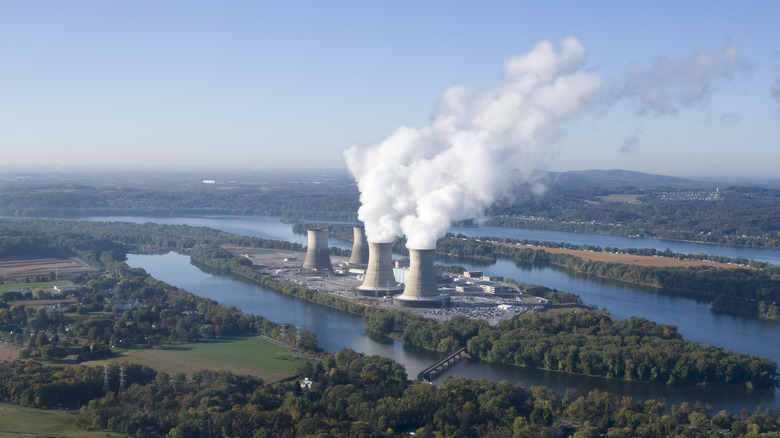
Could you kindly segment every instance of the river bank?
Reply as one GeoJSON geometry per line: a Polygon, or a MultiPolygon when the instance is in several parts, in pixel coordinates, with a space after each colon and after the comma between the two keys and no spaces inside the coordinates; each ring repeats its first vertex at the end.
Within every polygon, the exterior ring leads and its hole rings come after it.
{"type": "MultiPolygon", "coordinates": [[[[587,315],[583,313],[572,318],[565,316],[551,316],[529,324],[530,319],[524,319],[491,334],[481,331],[479,320],[460,319],[442,323],[431,322],[407,312],[386,310],[359,302],[255,273],[253,265],[243,256],[237,256],[221,249],[196,246],[191,253],[193,259],[217,267],[225,268],[257,283],[302,299],[335,307],[366,317],[368,326],[374,318],[391,318],[391,325],[403,327],[403,341],[422,348],[433,348],[443,353],[468,345],[470,354],[509,365],[524,364],[539,368],[553,368],[547,363],[557,363],[559,371],[575,372],[585,370],[583,374],[617,379],[664,381],[682,383],[724,384],[731,382],[757,388],[776,384],[776,364],[768,359],[734,353],[710,346],[703,348],[679,338],[675,328],[662,326],[646,320],[610,323],[605,326],[604,321],[613,321],[610,316],[587,315]],[[520,351],[524,356],[520,363],[514,355],[506,356],[501,351],[519,348],[520,339],[536,331],[547,331],[548,324],[557,329],[548,333],[544,343],[549,351],[542,357],[520,351]],[[627,343],[623,338],[635,332],[642,338],[642,354],[624,363],[613,363],[615,359],[599,359],[596,353],[587,353],[602,343],[612,345],[610,355],[632,357],[639,345],[627,343]],[[669,363],[674,357],[689,364],[705,358],[708,371],[672,368],[669,363]],[[574,348],[581,352],[573,356],[568,353],[555,354],[559,359],[552,358],[551,352],[574,348]],[[655,354],[648,351],[663,350],[664,361],[654,361],[655,354]],[[570,337],[568,333],[579,329],[591,335],[570,337]],[[731,364],[727,375],[719,366],[720,362],[731,364]],[[473,339],[479,338],[471,349],[473,339]],[[595,373],[586,370],[600,371],[595,373]]],[[[533,334],[529,339],[534,350],[539,346],[533,334]]]]}

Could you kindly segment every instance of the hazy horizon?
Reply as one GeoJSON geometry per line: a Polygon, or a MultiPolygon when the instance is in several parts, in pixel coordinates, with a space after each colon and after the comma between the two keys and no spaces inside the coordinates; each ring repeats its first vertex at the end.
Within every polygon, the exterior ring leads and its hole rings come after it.
{"type": "MultiPolygon", "coordinates": [[[[346,169],[342,152],[353,145],[379,145],[403,127],[424,131],[457,92],[480,99],[465,99],[477,128],[507,117],[516,102],[504,85],[515,73],[518,59],[540,65],[537,47],[545,43],[564,58],[563,41],[573,37],[580,45],[578,72],[592,77],[600,86],[574,108],[536,96],[542,108],[555,116],[536,141],[538,153],[528,158],[528,167],[558,172],[594,169],[618,169],[688,178],[775,178],[780,155],[780,34],[774,22],[780,2],[716,3],[700,2],[509,4],[503,2],[438,4],[403,2],[274,3],[148,2],[4,2],[0,4],[0,98],[0,168],[91,168],[214,171],[242,171],[306,169],[346,169]],[[488,99],[503,110],[478,114],[488,99]]],[[[535,113],[518,110],[506,123],[529,124],[535,113]]],[[[551,85],[564,86],[566,81],[549,77],[551,85]]]]}

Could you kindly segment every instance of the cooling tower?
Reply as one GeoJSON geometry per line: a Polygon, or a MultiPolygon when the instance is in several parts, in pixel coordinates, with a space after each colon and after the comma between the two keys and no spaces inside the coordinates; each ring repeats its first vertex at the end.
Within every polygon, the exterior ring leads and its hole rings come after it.
{"type": "Polygon", "coordinates": [[[333,268],[330,259],[328,244],[328,230],[308,230],[308,246],[305,260],[303,265],[303,269],[320,273],[333,273],[333,268]]]}
{"type": "Polygon", "coordinates": [[[369,250],[364,228],[360,227],[353,227],[354,234],[353,245],[351,256],[349,261],[349,265],[361,266],[365,266],[368,264],[369,256],[369,250]]]}
{"type": "Polygon", "coordinates": [[[367,268],[363,284],[354,289],[356,294],[366,296],[379,296],[396,295],[402,292],[402,287],[398,285],[393,274],[392,255],[392,247],[393,243],[377,243],[369,242],[368,247],[369,251],[367,268]]]}
{"type": "Polygon", "coordinates": [[[435,272],[434,270],[435,250],[420,250],[410,249],[410,269],[405,289],[401,295],[394,297],[394,303],[407,307],[438,307],[446,304],[448,297],[443,297],[439,295],[435,272]]]}

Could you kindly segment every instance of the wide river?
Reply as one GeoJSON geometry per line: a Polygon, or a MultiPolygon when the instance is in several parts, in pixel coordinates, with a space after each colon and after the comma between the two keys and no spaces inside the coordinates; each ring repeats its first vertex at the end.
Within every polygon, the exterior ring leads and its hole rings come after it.
{"type": "MultiPolygon", "coordinates": [[[[500,259],[496,264],[488,266],[459,265],[489,273],[579,294],[585,302],[607,309],[618,318],[641,316],[654,321],[677,325],[684,338],[727,348],[731,350],[767,356],[780,364],[780,323],[711,313],[708,304],[685,298],[676,298],[654,290],[570,274],[555,268],[524,268],[500,259]]],[[[319,344],[330,351],[348,347],[360,352],[383,355],[405,365],[411,378],[438,357],[436,353],[405,347],[397,342],[366,334],[360,319],[323,307],[298,301],[281,294],[223,276],[215,276],[204,273],[189,263],[188,257],[172,253],[164,256],[130,255],[129,265],[143,268],[156,278],[192,292],[267,318],[277,322],[288,322],[317,334],[319,344]]],[[[584,394],[594,388],[644,399],[652,398],[665,399],[668,405],[698,400],[712,405],[715,410],[724,409],[735,412],[744,407],[752,410],[757,406],[780,408],[780,395],[777,389],[753,390],[730,388],[671,387],[665,385],[614,381],[513,367],[487,364],[477,361],[463,361],[451,369],[450,374],[508,380],[529,386],[544,385],[560,391],[572,386],[584,394]]],[[[306,237],[293,234],[290,226],[279,222],[277,218],[223,216],[184,218],[107,217],[89,219],[135,222],[148,222],[205,226],[239,234],[306,244],[306,237]]],[[[654,247],[688,253],[693,251],[675,248],[674,244],[691,245],[683,242],[665,242],[639,239],[649,246],[626,243],[608,243],[600,239],[615,237],[574,233],[489,227],[477,228],[468,227],[452,229],[463,234],[496,237],[506,237],[618,247],[654,247]],[[498,231],[511,232],[515,236],[495,235],[498,231]]],[[[703,253],[744,257],[771,262],[780,259],[780,251],[747,249],[739,254],[719,252],[730,248],[714,245],[702,245],[708,250],[703,253]]],[[[349,248],[352,243],[330,239],[330,245],[349,248]]]]}

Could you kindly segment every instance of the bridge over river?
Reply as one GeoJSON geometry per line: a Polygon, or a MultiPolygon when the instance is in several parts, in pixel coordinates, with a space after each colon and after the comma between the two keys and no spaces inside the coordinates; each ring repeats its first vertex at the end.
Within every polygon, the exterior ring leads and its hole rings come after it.
{"type": "Polygon", "coordinates": [[[417,379],[421,381],[431,382],[433,377],[445,370],[460,359],[466,351],[466,347],[463,347],[455,351],[423,370],[418,374],[417,379]]]}

